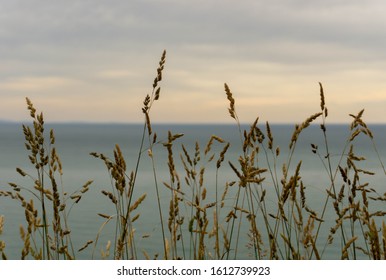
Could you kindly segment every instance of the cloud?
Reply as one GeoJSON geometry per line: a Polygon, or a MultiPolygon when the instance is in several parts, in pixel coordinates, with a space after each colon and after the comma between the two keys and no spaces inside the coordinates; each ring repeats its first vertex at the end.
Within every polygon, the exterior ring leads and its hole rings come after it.
{"type": "MultiPolygon", "coordinates": [[[[93,104],[102,110],[104,104],[109,120],[123,118],[118,112],[128,110],[135,112],[143,97],[150,90],[162,49],[167,48],[167,57],[161,99],[165,98],[181,116],[180,121],[189,121],[195,111],[191,107],[183,111],[177,104],[188,100],[196,109],[209,114],[199,118],[203,120],[222,115],[220,106],[223,95],[223,83],[227,81],[238,96],[238,103],[246,115],[254,111],[248,107],[263,105],[268,117],[280,118],[280,110],[266,108],[278,104],[275,108],[283,108],[290,106],[297,108],[291,115],[294,119],[307,109],[306,105],[318,98],[317,81],[323,82],[331,94],[327,99],[333,104],[342,104],[347,100],[356,106],[359,102],[377,107],[371,100],[382,102],[382,94],[386,89],[383,79],[386,71],[386,38],[384,29],[386,21],[383,13],[386,7],[385,1],[334,0],[314,1],[296,0],[278,1],[247,0],[236,2],[232,0],[202,0],[192,1],[162,0],[104,1],[97,0],[67,1],[32,0],[26,1],[7,0],[0,3],[0,55],[0,91],[10,99],[30,93],[41,102],[70,106],[68,98],[78,101],[70,118],[97,119],[101,117],[87,106],[87,101],[93,99],[93,104]]],[[[176,120],[174,113],[163,113],[159,118],[166,121],[176,120]]],[[[169,110],[160,101],[160,109],[169,110]]]]}
{"type": "Polygon", "coordinates": [[[33,92],[50,90],[76,84],[78,82],[71,79],[59,77],[20,77],[22,78],[11,79],[1,82],[0,83],[0,90],[5,91],[29,92],[33,92]]]}
{"type": "Polygon", "coordinates": [[[113,70],[104,70],[96,74],[96,76],[101,78],[108,79],[119,79],[138,76],[138,73],[136,73],[132,71],[128,70],[117,69],[113,70]]]}

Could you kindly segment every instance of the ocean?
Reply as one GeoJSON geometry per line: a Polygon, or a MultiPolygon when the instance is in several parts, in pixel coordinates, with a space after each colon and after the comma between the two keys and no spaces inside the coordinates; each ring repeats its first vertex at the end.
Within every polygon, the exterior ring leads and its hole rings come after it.
{"type": "MultiPolygon", "coordinates": [[[[114,214],[115,210],[108,198],[101,194],[101,190],[111,191],[112,185],[110,177],[102,161],[91,156],[90,152],[97,152],[113,158],[113,150],[116,144],[120,146],[126,160],[128,174],[135,168],[139,151],[143,128],[143,124],[97,124],[57,123],[46,125],[46,131],[53,127],[56,138],[56,148],[63,165],[63,175],[61,184],[67,193],[78,190],[89,180],[93,180],[89,190],[78,203],[72,207],[68,220],[74,247],[79,248],[89,240],[95,240],[98,236],[98,242],[85,250],[76,254],[76,259],[101,259],[100,250],[105,247],[108,240],[114,241],[114,223],[101,227],[105,220],[96,213],[114,214]]],[[[154,124],[153,128],[159,142],[153,149],[161,201],[165,218],[168,215],[170,192],[161,182],[170,182],[167,153],[162,143],[167,141],[168,132],[185,134],[174,142],[174,161],[182,183],[182,190],[189,191],[183,180],[185,175],[179,154],[182,154],[181,143],[185,146],[190,154],[194,156],[196,141],[200,146],[202,161],[205,160],[204,149],[211,135],[217,135],[231,144],[220,169],[218,185],[221,194],[227,181],[238,180],[228,162],[238,166],[238,159],[242,152],[239,130],[236,125],[226,124],[154,124]]],[[[330,185],[325,167],[324,135],[318,125],[312,125],[301,133],[288,170],[293,173],[299,161],[302,161],[300,174],[306,188],[307,205],[318,213],[322,211],[326,196],[326,189],[330,185]],[[322,158],[312,152],[311,144],[318,145],[322,158]]],[[[147,196],[136,212],[141,215],[134,225],[138,258],[144,258],[143,250],[150,256],[158,254],[162,258],[163,247],[152,166],[148,153],[148,140],[145,139],[135,190],[135,198],[146,192],[147,196]]],[[[16,171],[17,166],[35,177],[34,170],[29,162],[28,153],[24,145],[24,136],[20,123],[0,123],[0,190],[9,190],[8,182],[17,183],[24,188],[33,188],[33,182],[31,178],[20,176],[16,171]]],[[[384,171],[379,161],[386,162],[386,125],[368,125],[373,133],[377,150],[374,149],[373,144],[366,136],[360,135],[355,139],[354,146],[356,154],[366,157],[366,161],[360,163],[362,168],[375,172],[375,176],[364,176],[371,186],[381,194],[386,192],[384,171]]],[[[6,218],[3,233],[0,237],[6,244],[5,251],[9,259],[21,259],[22,242],[19,233],[19,225],[25,225],[24,211],[16,200],[0,196],[0,214],[6,218]]],[[[327,125],[328,146],[333,170],[337,168],[343,149],[350,134],[349,125],[327,125]]],[[[277,160],[276,170],[280,180],[282,172],[282,165],[289,161],[288,147],[294,127],[293,125],[277,125],[271,125],[274,148],[280,147],[280,154],[277,160]]],[[[223,146],[215,142],[213,149],[216,153],[214,163],[205,163],[204,185],[208,190],[208,203],[213,201],[213,191],[215,183],[215,167],[217,158],[223,146]]],[[[318,239],[323,247],[335,218],[332,205],[329,205],[325,217],[325,224],[322,228],[318,239]]],[[[253,253],[247,241],[247,231],[241,230],[240,243],[237,253],[237,259],[246,259],[253,258],[253,253]]],[[[334,244],[328,246],[322,255],[323,259],[339,259],[341,249],[338,237],[334,244]]],[[[267,208],[274,204],[274,191],[270,175],[268,171],[263,185],[267,192],[267,208]]],[[[260,149],[259,166],[266,168],[267,162],[262,149],[260,149]]],[[[385,204],[375,203],[373,207],[378,207],[385,212],[385,204]]],[[[232,210],[228,204],[223,212],[232,210]]],[[[259,126],[265,133],[265,124],[259,126]]],[[[271,169],[274,161],[269,160],[271,169]]],[[[214,250],[208,245],[208,252],[214,250]]],[[[188,221],[184,221],[187,228],[188,221]]]]}

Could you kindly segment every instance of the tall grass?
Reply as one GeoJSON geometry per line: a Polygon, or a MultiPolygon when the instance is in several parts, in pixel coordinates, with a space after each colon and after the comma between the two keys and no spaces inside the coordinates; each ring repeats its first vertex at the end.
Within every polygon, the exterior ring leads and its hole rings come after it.
{"type": "MultiPolygon", "coordinates": [[[[20,224],[20,237],[24,244],[21,254],[21,259],[25,259],[29,256],[35,259],[75,259],[75,250],[71,238],[71,230],[68,223],[68,218],[73,205],[79,202],[83,195],[87,192],[92,181],[88,181],[76,192],[69,194],[64,190],[61,179],[63,174],[62,165],[60,158],[55,147],[55,137],[54,130],[50,130],[48,135],[46,135],[43,113],[37,113],[33,103],[26,97],[27,106],[33,121],[31,126],[23,125],[23,131],[25,139],[25,148],[29,153],[28,157],[34,173],[30,174],[26,172],[21,168],[16,168],[17,173],[26,179],[24,184],[8,183],[12,190],[6,191],[0,191],[0,195],[11,198],[19,202],[24,211],[26,223],[26,227],[20,224]]],[[[6,258],[5,253],[2,258],[6,258]]]]}
{"type": "MultiPolygon", "coordinates": [[[[224,91],[229,104],[228,111],[235,124],[235,131],[239,136],[239,143],[231,143],[217,134],[210,136],[205,145],[196,141],[194,147],[186,147],[183,134],[169,131],[166,139],[159,139],[151,124],[151,109],[160,96],[166,57],[165,50],[161,57],[151,91],[144,99],[142,110],[144,117],[142,135],[136,159],[129,159],[136,163],[133,170],[128,171],[125,158],[119,145],[115,146],[111,157],[94,151],[92,156],[102,161],[111,180],[111,188],[101,190],[102,195],[111,202],[112,213],[102,213],[96,208],[95,213],[104,219],[99,231],[80,248],[76,248],[72,242],[69,218],[72,206],[80,201],[93,181],[88,181],[75,193],[67,194],[61,183],[63,172],[61,162],[55,147],[55,138],[53,129],[45,136],[43,113],[38,114],[31,101],[27,98],[27,106],[32,119],[32,126],[23,125],[26,148],[29,152],[29,160],[36,173],[29,174],[18,167],[16,172],[27,179],[25,185],[10,183],[10,190],[0,190],[0,196],[8,197],[18,202],[24,210],[26,225],[20,227],[20,237],[24,245],[21,254],[21,259],[75,259],[77,251],[90,250],[90,258],[136,259],[140,258],[185,259],[240,259],[240,247],[248,246],[252,259],[324,259],[328,248],[332,246],[340,247],[337,259],[386,259],[386,225],[384,221],[386,193],[380,195],[369,178],[376,176],[379,182],[383,182],[386,172],[376,145],[373,133],[363,119],[364,110],[349,116],[353,119],[348,127],[349,135],[336,162],[336,155],[332,155],[329,136],[328,113],[323,86],[319,82],[320,110],[305,118],[304,122],[295,125],[288,146],[278,147],[270,123],[259,124],[259,117],[245,129],[237,113],[236,99],[228,84],[224,84],[224,91]],[[147,194],[136,191],[137,179],[141,174],[139,167],[141,160],[149,160],[152,171],[157,208],[162,238],[159,242],[159,253],[152,257],[138,247],[137,230],[140,226],[142,202],[147,198],[147,194]],[[302,160],[296,160],[297,147],[303,132],[319,121],[320,135],[317,143],[311,143],[309,150],[321,164],[328,184],[318,186],[326,194],[320,197],[320,205],[309,204],[308,191],[309,184],[302,179],[302,160]],[[366,137],[377,155],[383,174],[378,174],[366,169],[366,159],[357,153],[355,147],[360,135],[366,137]],[[165,149],[167,153],[166,163],[169,171],[169,180],[160,181],[157,171],[155,149],[165,149]],[[100,256],[95,253],[101,234],[108,223],[114,223],[115,231],[100,256]],[[239,151],[239,157],[226,160],[230,146],[239,151]],[[169,207],[165,208],[160,193],[168,190],[169,207]],[[224,176],[233,178],[223,183],[224,176]],[[325,239],[322,232],[330,232],[325,239]],[[207,173],[208,168],[216,171],[212,173],[207,173]],[[214,173],[214,178],[207,178],[214,173]]],[[[1,256],[6,259],[6,243],[0,240],[1,256]]],[[[4,218],[0,217],[0,235],[3,227],[4,218]]]]}
{"type": "MultiPolygon", "coordinates": [[[[5,242],[1,240],[0,241],[0,251],[2,255],[2,258],[5,259],[6,259],[6,255],[4,253],[5,246],[5,242]]],[[[4,216],[0,216],[0,235],[1,235],[3,231],[4,221],[4,216]]]]}
{"type": "MultiPolygon", "coordinates": [[[[163,72],[166,56],[166,51],[164,51],[157,69],[157,74],[154,80],[151,94],[147,94],[143,103],[142,111],[145,116],[145,120],[143,128],[142,137],[136,163],[135,170],[131,171],[130,175],[127,174],[126,163],[119,145],[116,145],[114,152],[114,160],[109,159],[107,156],[94,152],[91,155],[102,160],[105,164],[110,174],[112,181],[112,191],[103,190],[102,193],[107,196],[114,206],[116,211],[114,215],[104,214],[99,213],[98,215],[107,219],[106,223],[113,219],[115,220],[116,224],[114,247],[114,259],[136,259],[138,256],[135,241],[134,228],[133,223],[139,218],[139,214],[133,215],[133,211],[137,209],[138,207],[146,197],[145,193],[134,202],[132,202],[140,162],[145,151],[144,147],[147,136],[149,143],[148,154],[152,160],[154,180],[158,198],[158,182],[152,152],[153,146],[156,142],[157,136],[153,133],[150,120],[150,113],[153,103],[159,99],[161,89],[159,84],[162,80],[162,70],[163,72]]],[[[158,209],[162,227],[162,234],[165,235],[163,226],[162,213],[158,199],[158,209]]],[[[164,252],[166,255],[166,241],[164,241],[164,252]]]]}

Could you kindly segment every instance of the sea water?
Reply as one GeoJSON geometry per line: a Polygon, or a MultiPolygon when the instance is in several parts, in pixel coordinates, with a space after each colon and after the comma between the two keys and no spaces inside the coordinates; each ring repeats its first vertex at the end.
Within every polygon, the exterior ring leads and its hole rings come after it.
{"type": "MultiPolygon", "coordinates": [[[[56,138],[55,146],[63,164],[63,174],[60,185],[68,194],[78,190],[89,180],[93,180],[89,191],[71,209],[68,220],[74,247],[78,249],[90,239],[95,243],[85,250],[76,254],[77,259],[101,259],[101,251],[110,239],[114,243],[114,222],[104,225],[105,220],[96,213],[115,215],[115,209],[107,197],[102,194],[101,190],[111,191],[113,186],[108,172],[102,161],[91,156],[91,152],[101,153],[112,158],[115,145],[119,144],[126,160],[128,174],[136,168],[138,154],[141,156],[135,188],[134,199],[145,193],[147,197],[135,213],[140,213],[140,217],[135,223],[135,240],[138,258],[144,258],[143,250],[152,257],[158,254],[162,258],[163,246],[152,162],[148,154],[149,140],[145,138],[144,145],[140,151],[143,128],[143,124],[47,124],[46,131],[53,127],[56,138]]],[[[204,185],[208,190],[207,204],[213,201],[213,191],[216,185],[221,195],[227,181],[237,181],[237,177],[230,167],[229,162],[239,168],[238,159],[242,153],[242,136],[236,125],[166,124],[153,125],[153,130],[157,135],[157,141],[153,148],[153,156],[166,231],[170,197],[170,191],[162,184],[170,181],[167,150],[162,144],[167,142],[168,132],[185,134],[173,143],[173,153],[176,169],[181,179],[183,191],[189,193],[190,189],[184,182],[185,173],[180,157],[182,143],[194,158],[196,143],[200,146],[201,165],[205,167],[204,185]],[[217,135],[231,144],[219,171],[217,184],[215,163],[223,146],[216,142],[212,148],[215,155],[214,163],[205,163],[204,148],[212,135],[217,135]]],[[[311,126],[302,132],[296,145],[294,155],[290,157],[288,146],[294,129],[294,125],[271,125],[274,149],[280,147],[280,154],[275,161],[268,151],[268,160],[271,170],[276,170],[279,183],[282,176],[282,167],[285,162],[289,170],[289,174],[293,174],[298,163],[302,161],[300,174],[306,189],[307,205],[318,213],[322,212],[326,197],[326,190],[330,185],[323,133],[318,125],[311,126]],[[312,152],[311,144],[318,145],[321,157],[312,152]]],[[[0,190],[9,190],[8,182],[16,183],[26,189],[33,189],[33,179],[20,176],[16,171],[17,166],[34,177],[36,172],[29,163],[28,152],[25,148],[21,123],[0,123],[0,190]]],[[[386,192],[384,171],[380,162],[386,162],[386,125],[370,125],[376,145],[376,150],[368,137],[360,134],[354,142],[355,153],[368,159],[360,167],[376,173],[376,176],[366,176],[365,180],[381,194],[386,192]]],[[[4,231],[0,239],[6,242],[6,253],[9,259],[20,259],[23,243],[19,234],[19,225],[25,225],[24,212],[18,201],[0,196],[0,214],[5,217],[4,231]]],[[[328,147],[332,170],[335,171],[338,165],[345,166],[345,160],[341,161],[342,152],[345,148],[350,134],[349,125],[327,125],[328,147]]],[[[254,256],[253,249],[248,246],[247,224],[244,220],[245,228],[241,230],[237,252],[232,248],[231,258],[248,259],[254,256]]],[[[318,238],[322,250],[330,229],[334,224],[336,218],[330,200],[324,217],[325,221],[318,238]]],[[[267,209],[276,215],[275,193],[271,173],[266,171],[263,186],[267,192],[267,209]]],[[[336,243],[327,247],[322,256],[325,259],[339,259],[341,249],[338,236],[336,243]]],[[[261,168],[268,168],[264,150],[260,149],[258,163],[261,168]]],[[[231,211],[234,197],[228,197],[223,213],[231,211]]],[[[264,225],[257,212],[258,227],[264,225]]],[[[260,129],[266,134],[265,125],[259,125],[260,129]]],[[[374,204],[383,211],[384,204],[374,204]]],[[[208,241],[208,252],[214,252],[208,241]]],[[[180,211],[190,211],[187,205],[180,211]]],[[[185,219],[183,227],[187,228],[188,221],[185,219]]],[[[224,216],[219,223],[226,224],[224,216]]],[[[267,240],[263,240],[264,246],[268,246],[267,240]]],[[[186,259],[192,255],[186,252],[186,259]]],[[[250,127],[242,126],[241,131],[250,127]]],[[[267,138],[263,143],[267,148],[267,138]]],[[[237,182],[233,188],[237,190],[237,182]]]]}

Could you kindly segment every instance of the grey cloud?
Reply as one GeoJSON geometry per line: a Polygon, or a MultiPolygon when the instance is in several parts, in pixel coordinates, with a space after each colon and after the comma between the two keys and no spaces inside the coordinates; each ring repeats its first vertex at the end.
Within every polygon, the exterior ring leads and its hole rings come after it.
{"type": "Polygon", "coordinates": [[[2,52],[7,47],[15,47],[23,50],[30,45],[36,44],[43,47],[67,48],[79,51],[91,48],[100,49],[110,48],[120,50],[131,47],[138,48],[146,44],[172,45],[219,44],[241,46],[263,42],[276,42],[280,44],[287,42],[295,42],[337,44],[351,48],[371,50],[378,50],[386,46],[386,36],[380,36],[384,33],[385,22],[382,11],[386,9],[386,5],[378,1],[237,1],[232,1],[6,1],[7,5],[3,4],[3,14],[0,22],[3,30],[0,34],[3,42],[2,52]]]}

